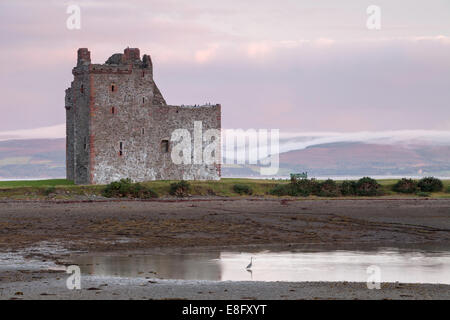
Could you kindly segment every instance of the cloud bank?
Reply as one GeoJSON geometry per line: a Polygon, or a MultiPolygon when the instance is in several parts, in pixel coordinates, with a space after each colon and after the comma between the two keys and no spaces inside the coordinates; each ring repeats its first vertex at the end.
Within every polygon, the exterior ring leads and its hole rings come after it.
{"type": "Polygon", "coordinates": [[[0,131],[0,141],[12,140],[35,139],[50,139],[65,138],[66,134],[66,128],[65,124],[61,124],[57,125],[39,128],[27,129],[16,130],[4,131],[0,131]]]}

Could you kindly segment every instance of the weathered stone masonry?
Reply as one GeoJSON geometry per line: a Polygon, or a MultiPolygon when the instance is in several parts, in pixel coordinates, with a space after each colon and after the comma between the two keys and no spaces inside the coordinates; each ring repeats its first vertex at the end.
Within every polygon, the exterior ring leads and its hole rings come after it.
{"type": "MultiPolygon", "coordinates": [[[[220,164],[174,164],[171,158],[172,143],[170,140],[173,130],[181,128],[189,131],[193,140],[194,121],[201,121],[203,133],[209,129],[221,129],[221,108],[220,104],[201,106],[171,106],[167,104],[153,79],[153,67],[150,55],[143,55],[141,61],[139,49],[133,48],[124,49],[124,54],[114,54],[103,64],[92,64],[89,50],[81,47],[78,51],[77,65],[73,70],[74,79],[66,92],[65,98],[67,141],[66,151],[67,179],[72,180],[77,184],[104,184],[124,178],[130,178],[134,181],[192,179],[213,180],[220,179],[220,164]]],[[[211,142],[203,141],[203,148],[211,142]]]]}

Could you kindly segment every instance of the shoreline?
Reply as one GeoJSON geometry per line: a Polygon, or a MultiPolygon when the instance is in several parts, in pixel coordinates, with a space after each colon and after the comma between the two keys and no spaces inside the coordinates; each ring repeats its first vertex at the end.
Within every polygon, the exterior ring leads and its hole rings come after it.
{"type": "Polygon", "coordinates": [[[360,282],[284,282],[238,281],[198,281],[176,280],[164,280],[148,278],[129,278],[86,276],[81,276],[81,290],[69,290],[66,286],[66,280],[69,275],[63,272],[39,273],[30,272],[20,281],[2,282],[0,289],[0,300],[26,300],[31,299],[42,300],[101,300],[105,299],[118,300],[249,300],[379,300],[404,300],[429,299],[450,300],[450,285],[436,284],[381,283],[380,289],[368,289],[367,284],[360,282]]]}
{"type": "Polygon", "coordinates": [[[276,196],[200,196],[178,197],[165,197],[149,199],[127,198],[114,198],[92,197],[87,196],[77,199],[63,199],[47,198],[25,199],[20,199],[0,198],[0,203],[24,204],[29,203],[60,204],[83,203],[107,203],[130,202],[154,202],[165,203],[190,202],[239,201],[284,202],[296,202],[311,201],[315,202],[340,201],[399,201],[450,201],[450,196],[441,198],[427,197],[419,197],[411,195],[406,195],[403,197],[395,197],[390,194],[385,196],[378,196],[366,197],[362,196],[354,197],[306,197],[276,196]]]}

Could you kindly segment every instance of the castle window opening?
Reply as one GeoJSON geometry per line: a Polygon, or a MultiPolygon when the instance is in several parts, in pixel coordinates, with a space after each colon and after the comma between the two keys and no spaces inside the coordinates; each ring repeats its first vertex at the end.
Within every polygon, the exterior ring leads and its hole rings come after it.
{"type": "Polygon", "coordinates": [[[80,88],[80,92],[83,93],[84,93],[84,85],[82,84],[80,88]]]}
{"type": "Polygon", "coordinates": [[[169,141],[167,140],[162,140],[161,143],[161,152],[166,153],[170,152],[169,151],[169,141]]]}
{"type": "Polygon", "coordinates": [[[84,137],[83,142],[83,149],[86,150],[87,150],[87,139],[88,138],[84,137]]]}
{"type": "Polygon", "coordinates": [[[123,142],[120,142],[119,145],[119,156],[122,156],[123,154],[123,142]]]}
{"type": "Polygon", "coordinates": [[[115,114],[115,107],[112,107],[111,109],[111,113],[114,114],[115,114]]]}
{"type": "Polygon", "coordinates": [[[114,92],[115,90],[115,84],[111,84],[111,92],[114,92]]]}

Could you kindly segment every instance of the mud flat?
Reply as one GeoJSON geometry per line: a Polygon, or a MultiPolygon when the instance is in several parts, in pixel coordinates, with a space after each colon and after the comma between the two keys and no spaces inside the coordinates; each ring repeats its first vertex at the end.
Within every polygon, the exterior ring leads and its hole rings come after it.
{"type": "Polygon", "coordinates": [[[366,283],[342,282],[277,282],[223,281],[188,281],[136,279],[100,277],[83,277],[81,290],[68,290],[65,284],[67,274],[29,274],[23,281],[11,282],[2,282],[0,286],[0,299],[122,299],[241,299],[245,300],[278,299],[406,299],[450,299],[450,286],[437,284],[416,284],[382,283],[380,289],[368,289],[366,283]],[[31,277],[41,277],[41,279],[31,279],[31,277]]]}
{"type": "Polygon", "coordinates": [[[224,199],[171,201],[71,202],[3,202],[0,206],[0,252],[28,247],[43,241],[55,243],[71,250],[94,251],[126,250],[180,247],[255,245],[320,244],[338,247],[345,244],[389,243],[399,246],[406,244],[450,242],[450,199],[434,200],[309,200],[299,201],[256,199],[232,199],[224,199]]]}
{"type": "Polygon", "coordinates": [[[7,259],[0,266],[0,299],[7,299],[110,299],[297,299],[449,299],[450,286],[441,284],[414,284],[384,283],[379,290],[368,290],[366,283],[348,282],[294,282],[165,280],[148,277],[114,277],[84,276],[82,290],[71,291],[66,288],[67,273],[59,271],[49,271],[46,262],[58,266],[66,265],[71,254],[146,254],[152,252],[179,252],[185,250],[231,250],[235,251],[276,250],[310,250],[315,247],[329,250],[361,250],[368,246],[383,245],[399,248],[415,248],[450,251],[450,199],[433,200],[418,199],[398,200],[377,199],[369,200],[303,200],[295,201],[272,199],[210,199],[173,201],[58,202],[54,201],[19,202],[5,201],[0,205],[0,251],[7,259]],[[41,265],[38,269],[21,264],[14,254],[38,261],[41,265]]]}

